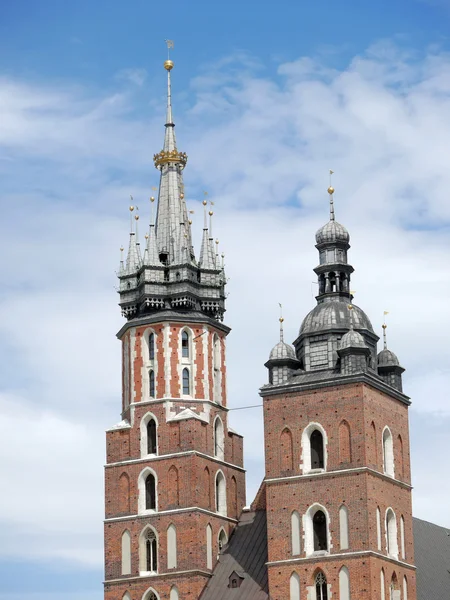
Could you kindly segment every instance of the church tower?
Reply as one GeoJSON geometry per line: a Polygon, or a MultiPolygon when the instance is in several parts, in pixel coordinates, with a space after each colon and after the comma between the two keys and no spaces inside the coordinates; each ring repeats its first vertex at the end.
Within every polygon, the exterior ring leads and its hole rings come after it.
{"type": "Polygon", "coordinates": [[[350,284],[353,268],[348,262],[349,232],[335,220],[333,200],[334,189],[330,185],[330,221],[316,233],[316,247],[319,252],[317,305],[304,319],[293,347],[281,340],[272,351],[267,365],[270,382],[261,389],[264,407],[265,447],[265,477],[267,520],[269,593],[272,600],[416,600],[412,518],[408,415],[409,399],[403,394],[401,377],[403,369],[394,353],[386,347],[377,355],[377,337],[369,319],[362,309],[353,304],[350,284]]]}
{"type": "MultiPolygon", "coordinates": [[[[205,223],[199,260],[195,256],[184,195],[183,172],[188,156],[177,149],[172,111],[171,90],[172,60],[164,63],[168,79],[167,112],[163,150],[154,156],[155,167],[161,172],[156,221],[151,220],[143,252],[137,236],[138,214],[131,230],[128,253],[118,272],[121,310],[126,322],[118,334],[122,347],[122,415],[120,423],[107,431],[107,462],[105,470],[105,600],[197,600],[210,577],[220,549],[226,542],[245,503],[245,480],[242,437],[228,427],[226,385],[226,337],[230,330],[223,322],[225,307],[225,273],[215,249],[205,210],[205,223]]],[[[132,216],[137,212],[130,206],[132,216]]]]}

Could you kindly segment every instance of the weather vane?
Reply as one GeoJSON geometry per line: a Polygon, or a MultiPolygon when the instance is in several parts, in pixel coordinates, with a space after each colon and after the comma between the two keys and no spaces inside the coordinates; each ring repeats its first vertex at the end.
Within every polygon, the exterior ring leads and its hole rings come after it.
{"type": "Polygon", "coordinates": [[[165,41],[167,46],[168,52],[168,59],[170,59],[170,49],[173,49],[174,47],[174,41],[172,40],[166,39],[165,41]]]}

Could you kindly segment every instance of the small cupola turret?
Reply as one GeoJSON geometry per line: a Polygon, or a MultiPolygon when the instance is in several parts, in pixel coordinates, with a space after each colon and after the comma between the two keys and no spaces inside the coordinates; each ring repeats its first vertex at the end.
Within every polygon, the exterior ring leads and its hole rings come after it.
{"type": "Polygon", "coordinates": [[[270,353],[269,359],[265,364],[269,371],[269,383],[272,385],[281,385],[288,382],[293,372],[299,369],[300,363],[297,358],[293,346],[284,342],[283,323],[285,319],[281,316],[279,320],[280,324],[280,340],[272,349],[270,353]]]}
{"type": "MultiPolygon", "coordinates": [[[[337,351],[341,361],[341,373],[348,375],[357,373],[366,372],[369,366],[370,354],[371,354],[370,350],[366,344],[362,335],[353,328],[353,319],[351,319],[351,325],[349,330],[342,338],[337,351]]],[[[348,305],[349,310],[353,310],[353,305],[348,305]]]]}
{"type": "Polygon", "coordinates": [[[389,385],[401,392],[402,392],[402,374],[405,369],[400,364],[396,354],[387,348],[387,343],[386,332],[387,326],[385,322],[383,325],[383,333],[384,347],[382,351],[378,354],[377,361],[378,375],[389,385]]]}

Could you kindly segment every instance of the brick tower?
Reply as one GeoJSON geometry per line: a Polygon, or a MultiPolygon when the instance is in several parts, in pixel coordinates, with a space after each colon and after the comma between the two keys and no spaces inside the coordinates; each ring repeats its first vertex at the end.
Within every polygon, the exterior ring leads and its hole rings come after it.
{"type": "Polygon", "coordinates": [[[107,462],[105,472],[106,515],[105,524],[105,600],[197,600],[211,575],[220,548],[227,540],[245,503],[242,437],[229,429],[227,418],[225,343],[229,328],[223,324],[225,275],[215,250],[206,218],[199,261],[195,259],[185,199],[182,173],[188,157],[177,150],[171,104],[171,60],[164,63],[168,79],[167,115],[163,150],[154,156],[155,167],[161,171],[156,223],[151,222],[142,257],[136,230],[132,228],[126,264],[121,263],[119,274],[120,307],[127,321],[117,335],[122,344],[122,421],[107,431],[107,462]]]}
{"type": "Polygon", "coordinates": [[[387,349],[385,336],[383,350],[377,355],[377,337],[366,314],[352,303],[350,280],[353,269],[347,261],[350,234],[334,218],[333,189],[330,185],[330,221],[316,233],[316,247],[319,253],[317,306],[305,317],[293,347],[281,340],[272,351],[268,362],[269,384],[262,388],[264,411],[269,594],[272,600],[416,600],[412,523],[408,414],[409,398],[403,394],[401,377],[403,370],[395,354],[387,349]]]}

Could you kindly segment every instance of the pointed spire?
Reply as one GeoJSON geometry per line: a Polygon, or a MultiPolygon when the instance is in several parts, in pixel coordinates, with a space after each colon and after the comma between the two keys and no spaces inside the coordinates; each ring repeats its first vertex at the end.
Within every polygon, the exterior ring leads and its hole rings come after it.
{"type": "Polygon", "coordinates": [[[155,200],[154,196],[150,197],[151,207],[151,218],[150,222],[149,233],[145,236],[146,240],[146,247],[144,255],[144,264],[147,266],[161,266],[161,262],[159,258],[157,246],[154,219],[154,213],[153,209],[155,200]]]}
{"type": "Polygon", "coordinates": [[[173,120],[172,108],[171,87],[171,76],[170,72],[175,64],[171,60],[167,60],[164,64],[164,66],[167,71],[167,97],[166,120],[165,126],[166,128],[164,144],[164,151],[168,152],[172,151],[176,149],[176,141],[174,129],[175,126],[173,120]]]}
{"type": "Polygon", "coordinates": [[[124,266],[123,253],[124,249],[122,245],[120,248],[120,259],[119,272],[119,276],[124,274],[125,270],[124,266]]]}
{"type": "Polygon", "coordinates": [[[138,269],[139,265],[139,258],[138,249],[136,245],[136,238],[135,233],[133,230],[133,221],[132,214],[134,210],[135,206],[130,206],[131,229],[130,234],[129,248],[126,261],[126,265],[125,274],[130,275],[136,273],[138,269]]]}
{"type": "Polygon", "coordinates": [[[203,235],[199,262],[201,267],[205,269],[215,269],[215,264],[213,252],[211,250],[211,245],[209,235],[208,224],[207,202],[205,198],[203,201],[204,213],[204,222],[203,235]]]}

